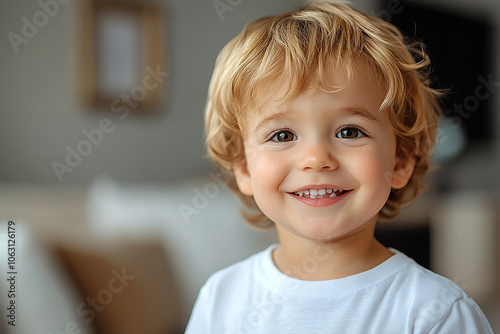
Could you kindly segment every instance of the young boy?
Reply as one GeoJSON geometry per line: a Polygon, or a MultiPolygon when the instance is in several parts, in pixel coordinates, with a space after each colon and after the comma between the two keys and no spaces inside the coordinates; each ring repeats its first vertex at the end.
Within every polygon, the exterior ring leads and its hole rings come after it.
{"type": "Polygon", "coordinates": [[[192,334],[287,333],[493,333],[480,309],[456,284],[425,269],[398,251],[384,247],[373,237],[376,220],[395,217],[401,205],[414,199],[422,188],[422,179],[428,167],[437,125],[438,93],[430,87],[427,76],[428,58],[419,45],[408,45],[394,26],[337,2],[320,1],[294,12],[263,18],[249,24],[219,55],[210,87],[206,115],[207,145],[212,159],[228,173],[229,185],[242,199],[246,206],[245,217],[257,227],[275,225],[280,243],[214,274],[201,289],[186,332],[192,334]]]}

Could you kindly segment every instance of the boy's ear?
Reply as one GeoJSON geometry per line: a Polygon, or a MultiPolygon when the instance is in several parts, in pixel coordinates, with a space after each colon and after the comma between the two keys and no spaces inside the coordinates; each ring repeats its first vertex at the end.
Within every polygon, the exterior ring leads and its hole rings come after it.
{"type": "Polygon", "coordinates": [[[239,190],[244,194],[248,196],[252,196],[253,192],[250,173],[248,172],[247,163],[248,162],[244,161],[234,166],[233,171],[239,190]]]}
{"type": "Polygon", "coordinates": [[[406,186],[414,171],[416,162],[416,154],[411,154],[405,151],[403,151],[396,155],[396,161],[393,172],[391,184],[392,188],[396,189],[400,189],[406,186]]]}

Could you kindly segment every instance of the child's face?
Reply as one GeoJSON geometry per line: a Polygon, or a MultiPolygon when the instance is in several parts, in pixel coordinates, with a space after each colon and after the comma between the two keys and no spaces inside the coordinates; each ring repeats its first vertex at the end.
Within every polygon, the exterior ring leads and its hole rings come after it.
{"type": "Polygon", "coordinates": [[[385,85],[359,63],[349,85],[345,72],[337,72],[331,76],[334,85],[347,85],[344,89],[335,93],[328,93],[318,90],[305,91],[282,105],[272,100],[265,103],[259,112],[249,113],[245,125],[246,134],[245,143],[246,164],[235,168],[235,174],[240,190],[247,195],[253,195],[258,206],[267,217],[276,223],[276,227],[308,239],[337,239],[374,226],[378,213],[384,205],[392,187],[401,189],[407,182],[412,170],[397,167],[395,134],[385,112],[378,111],[385,95],[385,85]]]}

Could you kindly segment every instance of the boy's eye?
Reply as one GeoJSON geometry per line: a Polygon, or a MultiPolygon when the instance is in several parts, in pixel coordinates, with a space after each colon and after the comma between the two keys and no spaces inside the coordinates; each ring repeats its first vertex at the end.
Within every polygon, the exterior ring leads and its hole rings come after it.
{"type": "Polygon", "coordinates": [[[292,132],[288,130],[280,130],[272,135],[271,140],[277,142],[287,142],[292,141],[297,139],[295,135],[292,132]]]}
{"type": "Polygon", "coordinates": [[[344,128],[339,131],[336,136],[337,138],[344,139],[356,139],[361,137],[364,136],[364,133],[360,130],[356,128],[350,127],[346,128],[344,128]]]}

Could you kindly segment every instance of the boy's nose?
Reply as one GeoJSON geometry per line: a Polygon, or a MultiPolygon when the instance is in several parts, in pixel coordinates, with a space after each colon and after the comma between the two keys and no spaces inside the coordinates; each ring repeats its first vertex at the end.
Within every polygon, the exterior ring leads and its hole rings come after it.
{"type": "Polygon", "coordinates": [[[309,170],[314,171],[329,171],[334,170],[338,167],[338,163],[337,159],[333,156],[330,151],[321,145],[309,146],[304,149],[304,153],[301,158],[298,165],[299,169],[305,171],[309,170]]]}

